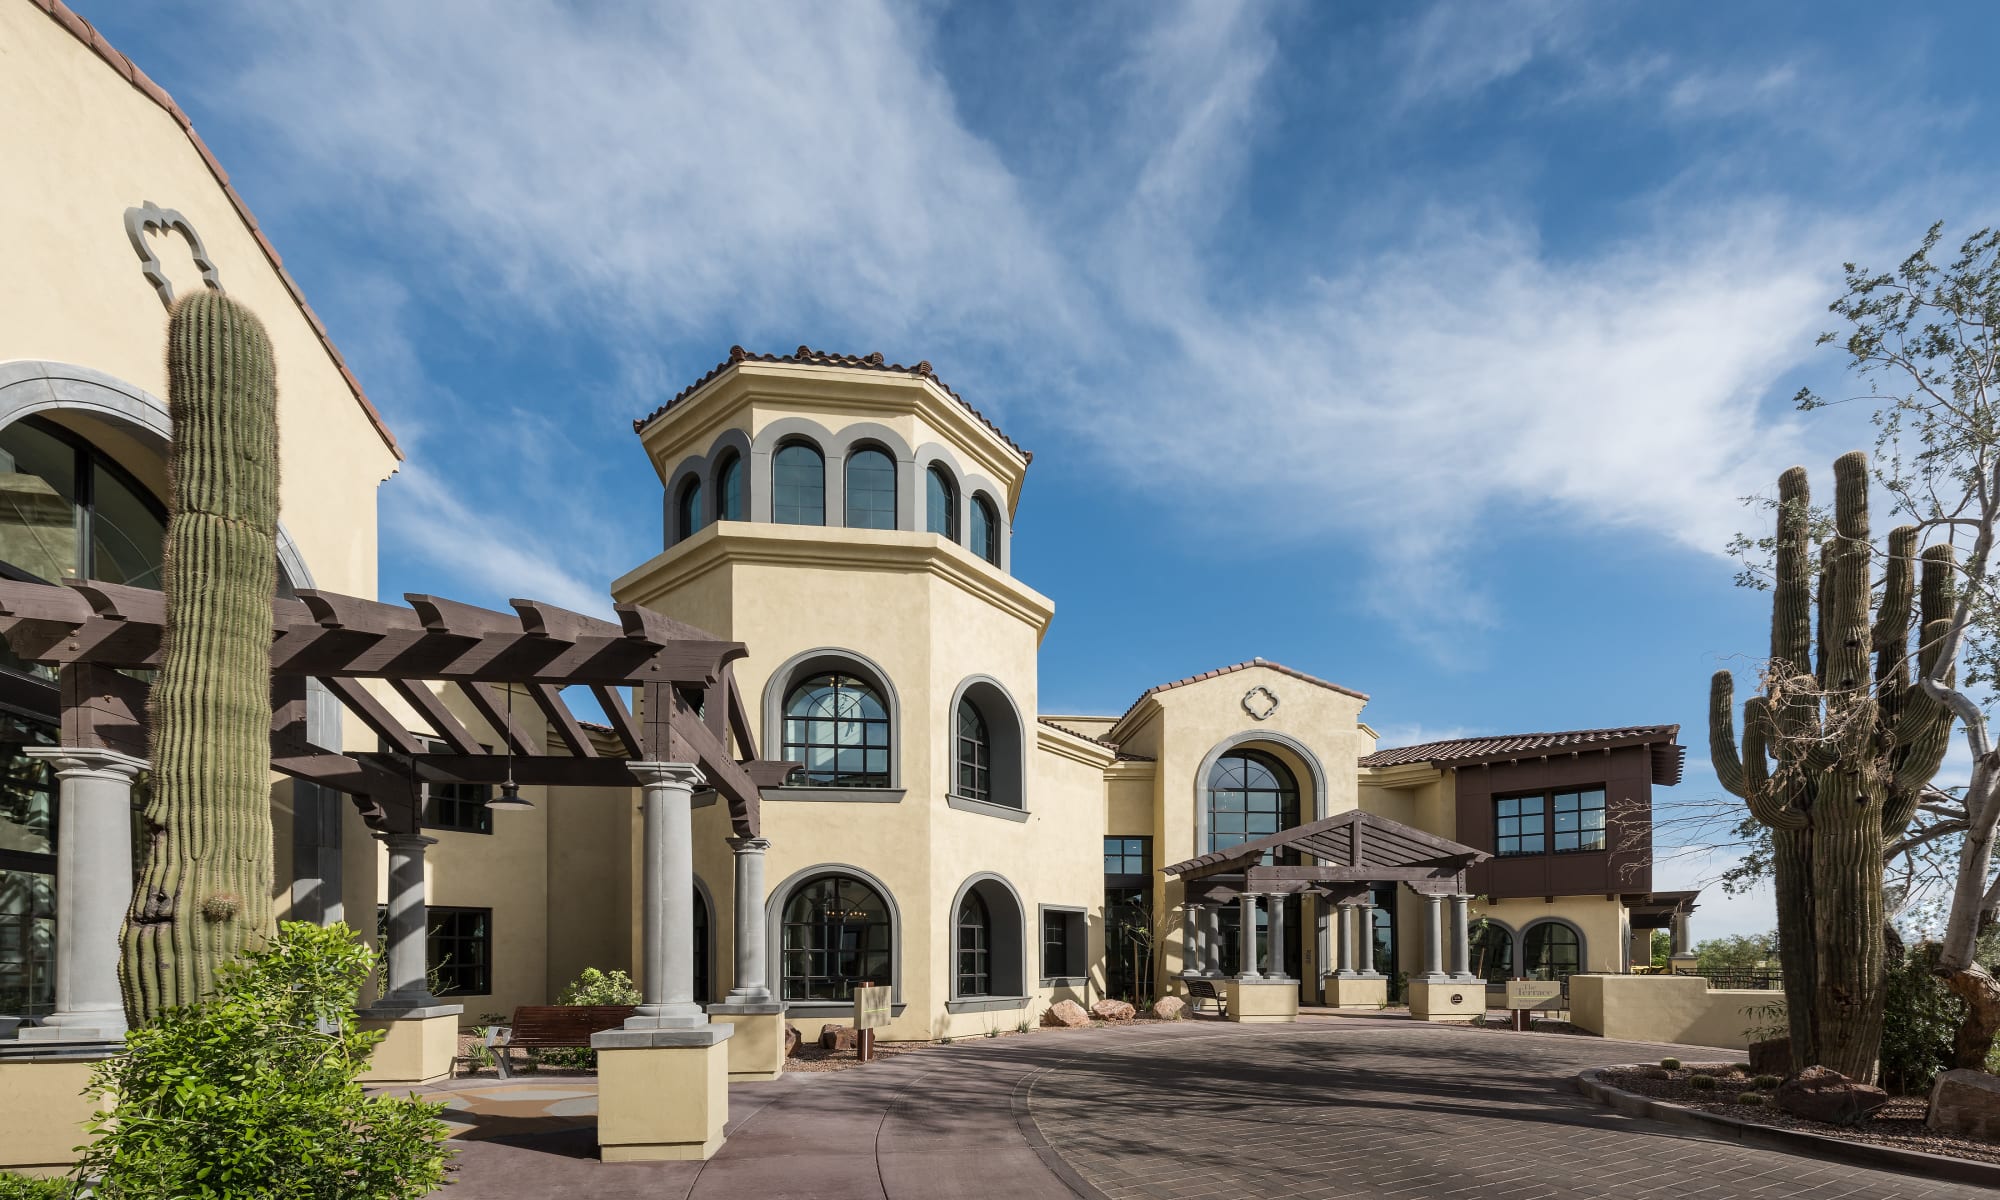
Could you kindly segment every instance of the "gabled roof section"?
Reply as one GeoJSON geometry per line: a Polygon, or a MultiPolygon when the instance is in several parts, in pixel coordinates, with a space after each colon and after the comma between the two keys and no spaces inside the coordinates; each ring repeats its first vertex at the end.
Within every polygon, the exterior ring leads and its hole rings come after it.
{"type": "Polygon", "coordinates": [[[1148,699],[1167,691],[1257,667],[1266,668],[1316,686],[1328,689],[1364,701],[1370,699],[1367,694],[1305,673],[1276,662],[1258,657],[1252,659],[1157,685],[1146,690],[1122,713],[1113,725],[1114,729],[1121,725],[1148,699]]]}
{"type": "Polygon", "coordinates": [[[822,366],[900,374],[928,380],[951,397],[1023,458],[1023,462],[1032,462],[1033,454],[1023,448],[940,378],[926,359],[912,366],[886,362],[881,351],[862,355],[846,355],[817,350],[802,345],[790,354],[755,354],[739,346],[731,346],[728,358],[646,416],[634,420],[633,427],[636,433],[737,365],[744,362],[822,366]]]}
{"type": "Polygon", "coordinates": [[[179,125],[255,239],[385,445],[399,461],[405,459],[397,441],[359,383],[295,280],[291,277],[248,206],[231,185],[227,173],[193,127],[190,119],[173,98],[89,23],[60,0],[30,0],[167,114],[179,125]]]}
{"type": "Polygon", "coordinates": [[[1670,787],[1680,783],[1686,750],[1676,743],[1678,724],[1502,735],[1444,740],[1377,751],[1358,759],[1361,767],[1391,767],[1418,763],[1453,768],[1550,757],[1560,754],[1637,747],[1651,747],[1654,784],[1670,787]]]}
{"type": "Polygon", "coordinates": [[[1466,866],[1489,858],[1489,854],[1379,815],[1356,809],[1162,868],[1167,875],[1208,875],[1259,859],[1266,851],[1290,849],[1309,854],[1332,866],[1365,869],[1466,866]]]}
{"type": "Polygon", "coordinates": [[[1083,732],[1046,717],[1037,717],[1038,723],[1071,736],[1113,751],[1121,761],[1155,761],[1152,757],[1123,751],[1118,743],[1083,732]]]}

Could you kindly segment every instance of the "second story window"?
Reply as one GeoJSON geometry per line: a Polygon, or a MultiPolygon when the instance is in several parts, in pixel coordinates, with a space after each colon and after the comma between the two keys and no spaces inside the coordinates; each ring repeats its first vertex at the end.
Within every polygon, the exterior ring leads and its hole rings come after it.
{"type": "Polygon", "coordinates": [[[847,458],[845,481],[847,528],[896,529],[896,471],[894,461],[884,452],[871,448],[856,451],[847,458]]]}
{"type": "Polygon", "coordinates": [[[1541,794],[1527,796],[1500,798],[1495,800],[1495,853],[1500,856],[1543,854],[1546,848],[1545,830],[1546,798],[1541,794]]]}
{"type": "Polygon", "coordinates": [[[1602,786],[1572,787],[1495,799],[1495,854],[1505,856],[1602,851],[1607,848],[1606,791],[1602,786]]]}
{"type": "Polygon", "coordinates": [[[773,521],[783,524],[825,525],[825,462],[817,448],[805,442],[794,442],[781,447],[772,460],[773,521]]]}
{"type": "Polygon", "coordinates": [[[1601,787],[1554,793],[1553,799],[1553,849],[1558,853],[1606,849],[1605,792],[1601,787]]]}

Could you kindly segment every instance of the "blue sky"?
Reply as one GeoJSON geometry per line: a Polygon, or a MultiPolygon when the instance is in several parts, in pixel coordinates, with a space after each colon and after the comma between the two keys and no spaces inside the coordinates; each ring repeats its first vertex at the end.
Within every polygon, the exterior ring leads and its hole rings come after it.
{"type": "MultiPolygon", "coordinates": [[[[1841,360],[1814,347],[1845,260],[1890,266],[1939,218],[1959,233],[1993,220],[1996,6],[1574,4],[1543,0],[1390,4],[812,5],[78,2],[78,9],[179,99],[232,175],[411,456],[381,494],[383,594],[433,590],[500,605],[511,594],[602,608],[605,583],[659,547],[660,493],[629,424],[722,358],[731,344],[779,351],[800,345],[934,362],[944,378],[1038,455],[1016,519],[1015,571],[1059,604],[1041,661],[1043,711],[1119,711],[1150,684],[1260,654],[1373,694],[1364,716],[1393,743],[1470,733],[1679,721],[1691,770],[1661,803],[1711,800],[1703,711],[1709,672],[1760,652],[1768,602],[1734,588],[1723,544],[1758,519],[1737,504],[1793,462],[1824,466],[1868,437],[1857,410],[1798,417],[1788,399],[1802,382],[1838,389],[1841,360]]],[[[1711,895],[1697,935],[1770,928],[1769,899],[1711,895]]],[[[1712,854],[1664,862],[1657,885],[1684,885],[1718,868],[1712,854]]]]}

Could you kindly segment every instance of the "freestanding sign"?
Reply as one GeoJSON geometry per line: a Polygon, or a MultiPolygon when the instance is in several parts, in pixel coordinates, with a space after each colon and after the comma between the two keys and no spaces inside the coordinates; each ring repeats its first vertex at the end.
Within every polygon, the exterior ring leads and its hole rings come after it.
{"type": "Polygon", "coordinates": [[[853,992],[854,1015],[854,1026],[857,1031],[857,1053],[862,1062],[871,1061],[874,1056],[874,1029],[888,1025],[891,1019],[891,988],[867,984],[856,986],[853,992]]]}
{"type": "Polygon", "coordinates": [[[1548,980],[1510,979],[1506,985],[1506,1007],[1514,1014],[1514,1029],[1526,1030],[1529,1012],[1534,1009],[1551,1006],[1560,1002],[1563,991],[1562,981],[1548,980]]]}

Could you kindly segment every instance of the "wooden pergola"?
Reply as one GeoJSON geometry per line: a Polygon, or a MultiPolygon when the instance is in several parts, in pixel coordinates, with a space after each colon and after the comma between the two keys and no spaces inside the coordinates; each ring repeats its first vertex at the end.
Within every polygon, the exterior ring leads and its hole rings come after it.
{"type": "MultiPolygon", "coordinates": [[[[731,664],[748,650],[639,605],[619,604],[617,625],[539,601],[514,599],[510,614],[427,595],[409,594],[407,607],[322,591],[303,591],[272,603],[272,767],[280,773],[348,794],[371,829],[384,834],[416,833],[421,825],[417,784],[424,782],[500,783],[508,775],[527,785],[634,786],[633,762],[694,763],[729,811],[735,837],[760,837],[759,790],[782,783],[798,765],[761,759],[731,664]],[[314,680],[376,735],[382,748],[372,752],[317,745],[307,734],[308,680],[314,680]],[[563,701],[563,687],[587,686],[609,719],[618,752],[602,751],[563,701]],[[499,746],[485,745],[448,709],[433,684],[456,690],[494,731],[499,746]],[[521,696],[545,717],[562,753],[551,753],[513,714],[512,696],[521,696]],[[388,685],[430,729],[415,734],[363,684],[371,679],[388,685]],[[639,691],[637,714],[623,702],[624,687],[639,691]]],[[[0,633],[18,658],[58,669],[62,745],[146,756],[146,671],[159,668],[166,598],[158,591],[93,581],[57,586],[0,579],[0,633]]]]}
{"type": "Polygon", "coordinates": [[[1189,903],[1223,903],[1246,895],[1314,894],[1340,903],[1377,884],[1402,882],[1421,895],[1446,895],[1464,892],[1464,870],[1490,855],[1375,814],[1354,810],[1164,867],[1164,874],[1184,879],[1189,903]],[[1289,853],[1315,858],[1316,863],[1263,865],[1264,855],[1289,853]]]}

